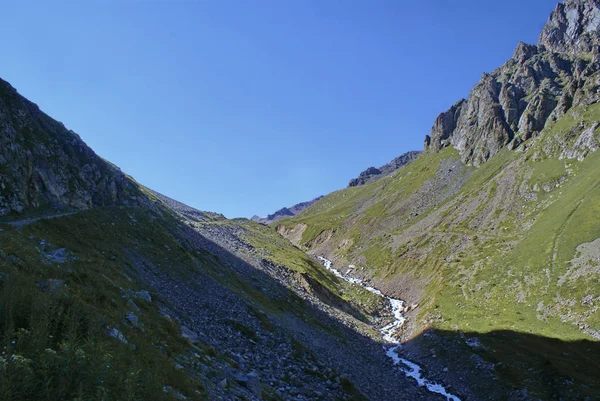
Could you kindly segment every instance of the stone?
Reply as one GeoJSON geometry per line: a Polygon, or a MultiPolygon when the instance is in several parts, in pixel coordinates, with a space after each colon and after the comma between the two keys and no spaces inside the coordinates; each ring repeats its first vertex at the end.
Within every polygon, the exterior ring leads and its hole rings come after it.
{"type": "Polygon", "coordinates": [[[144,290],[140,290],[142,291],[135,292],[134,295],[135,298],[141,299],[147,302],[152,302],[152,298],[148,291],[144,290]]]}
{"type": "Polygon", "coordinates": [[[126,319],[126,321],[134,327],[141,329],[145,328],[144,327],[143,323],[140,322],[138,317],[135,313],[131,312],[128,312],[125,319],[126,319]]]}
{"type": "Polygon", "coordinates": [[[199,341],[199,337],[198,334],[187,327],[182,325],[181,328],[181,334],[183,338],[187,339],[191,342],[195,342],[199,341]]]}
{"type": "Polygon", "coordinates": [[[257,372],[250,372],[248,375],[238,374],[233,377],[236,381],[244,386],[249,390],[259,399],[261,399],[262,393],[262,388],[257,372]]]}
{"type": "Polygon", "coordinates": [[[175,390],[172,386],[164,386],[163,389],[164,392],[167,393],[171,394],[174,397],[179,400],[188,400],[189,398],[184,395],[180,392],[175,390]]]}
{"type": "Polygon", "coordinates": [[[141,310],[139,306],[133,301],[130,299],[128,299],[127,304],[128,307],[136,311],[136,312],[140,312],[141,310]]]}
{"type": "Polygon", "coordinates": [[[109,337],[114,338],[125,344],[128,344],[128,341],[122,332],[115,328],[107,327],[107,333],[109,337]]]}
{"type": "Polygon", "coordinates": [[[64,288],[66,286],[64,280],[56,279],[47,279],[37,284],[38,286],[42,291],[50,293],[54,295],[59,294],[64,288]]]}
{"type": "Polygon", "coordinates": [[[16,256],[14,255],[8,255],[7,258],[10,262],[17,265],[23,262],[16,256]]]}
{"type": "Polygon", "coordinates": [[[68,256],[68,252],[66,248],[60,248],[49,252],[45,252],[44,255],[47,261],[49,262],[62,264],[67,262],[69,258],[68,256]]]}
{"type": "Polygon", "coordinates": [[[259,378],[258,374],[255,372],[250,372],[247,377],[248,379],[246,383],[247,388],[259,399],[261,399],[262,395],[262,387],[259,378]]]}

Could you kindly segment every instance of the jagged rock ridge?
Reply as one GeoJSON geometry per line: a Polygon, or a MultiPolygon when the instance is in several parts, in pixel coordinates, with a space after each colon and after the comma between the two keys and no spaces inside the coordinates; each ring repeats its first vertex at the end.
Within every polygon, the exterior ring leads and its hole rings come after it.
{"type": "Polygon", "coordinates": [[[421,152],[419,151],[409,151],[392,160],[379,168],[371,167],[360,173],[358,177],[350,180],[348,187],[353,187],[363,185],[369,182],[371,182],[390,174],[414,160],[421,152]]]}
{"type": "Polygon", "coordinates": [[[598,0],[568,0],[557,6],[540,35],[538,46],[519,43],[511,59],[490,74],[484,73],[481,79],[471,91],[467,99],[462,99],[437,118],[430,133],[425,139],[425,150],[436,151],[451,145],[460,151],[462,162],[477,166],[486,161],[504,147],[514,149],[541,131],[547,123],[555,121],[573,107],[590,105],[600,100],[599,90],[600,86],[600,6],[598,0]]]}
{"type": "Polygon", "coordinates": [[[286,217],[290,217],[294,216],[310,206],[322,198],[324,196],[320,196],[312,200],[299,203],[294,205],[290,207],[285,207],[265,217],[261,217],[256,215],[251,218],[251,220],[260,223],[265,224],[269,224],[276,221],[286,217]]]}

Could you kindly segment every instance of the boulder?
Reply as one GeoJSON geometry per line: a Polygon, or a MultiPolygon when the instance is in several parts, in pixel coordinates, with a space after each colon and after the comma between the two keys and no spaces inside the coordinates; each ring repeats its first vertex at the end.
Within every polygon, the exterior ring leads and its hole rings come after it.
{"type": "Polygon", "coordinates": [[[134,297],[138,299],[141,299],[147,302],[152,302],[152,298],[148,291],[144,290],[139,291],[134,293],[134,297]]]}
{"type": "Polygon", "coordinates": [[[131,312],[128,312],[125,319],[126,319],[127,323],[128,323],[134,327],[141,329],[143,329],[144,328],[143,323],[140,322],[138,317],[135,313],[131,312]]]}
{"type": "Polygon", "coordinates": [[[109,337],[114,338],[125,344],[128,344],[128,341],[122,332],[115,328],[107,327],[107,333],[109,337]]]}

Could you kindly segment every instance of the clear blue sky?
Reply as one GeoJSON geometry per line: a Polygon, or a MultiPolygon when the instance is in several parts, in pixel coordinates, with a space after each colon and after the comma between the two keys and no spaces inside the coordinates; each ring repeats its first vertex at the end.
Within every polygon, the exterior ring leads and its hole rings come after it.
{"type": "Polygon", "coordinates": [[[519,41],[534,43],[557,0],[456,1],[306,0],[115,1],[64,1],[50,5],[28,1],[3,6],[0,76],[53,117],[78,133],[94,150],[145,185],[198,208],[223,213],[228,217],[259,215],[344,187],[348,180],[370,165],[378,166],[408,150],[420,149],[437,115],[467,93],[484,72],[491,71],[508,59],[519,41]]]}

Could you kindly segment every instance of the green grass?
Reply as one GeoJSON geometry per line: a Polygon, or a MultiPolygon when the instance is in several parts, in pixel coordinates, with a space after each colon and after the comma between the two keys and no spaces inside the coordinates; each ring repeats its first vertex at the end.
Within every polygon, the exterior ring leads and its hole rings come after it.
{"type": "Polygon", "coordinates": [[[244,239],[256,249],[262,252],[261,256],[277,265],[281,266],[304,278],[312,288],[316,296],[326,303],[350,313],[363,320],[362,312],[369,314],[375,313],[379,307],[379,298],[373,294],[361,288],[351,285],[324,269],[320,264],[275,232],[273,228],[268,227],[246,220],[239,220],[234,223],[245,230],[244,239]]]}
{"type": "Polygon", "coordinates": [[[74,399],[173,400],[174,396],[163,391],[163,386],[170,386],[192,399],[207,399],[203,383],[191,379],[173,366],[173,361],[181,355],[191,352],[193,346],[180,336],[180,329],[175,323],[162,317],[156,304],[135,300],[142,312],[135,312],[145,327],[143,332],[124,323],[124,316],[129,310],[126,300],[121,297],[121,287],[136,290],[135,272],[126,268],[130,264],[126,249],[133,249],[157,265],[172,266],[177,274],[185,276],[193,272],[197,263],[165,227],[175,227],[175,222],[164,216],[156,215],[133,208],[109,208],[85,211],[75,215],[36,222],[18,230],[4,225],[0,237],[4,257],[0,257],[0,271],[10,276],[0,282],[0,344],[6,352],[0,361],[7,367],[0,370],[0,391],[6,399],[23,400],[34,399],[55,400],[74,399]],[[52,249],[66,247],[72,258],[67,264],[46,263],[40,254],[47,248],[52,249]],[[43,293],[36,284],[47,278],[64,280],[66,285],[62,294],[43,293]],[[118,328],[135,348],[121,343],[105,334],[108,326],[118,328]],[[41,245],[42,240],[51,245],[41,245]]]}
{"type": "MultiPolygon", "coordinates": [[[[365,238],[385,226],[384,222],[391,220],[398,220],[402,218],[395,208],[398,203],[408,198],[429,179],[433,178],[440,163],[447,158],[458,159],[457,152],[451,148],[447,148],[439,153],[424,153],[406,166],[389,176],[362,186],[343,189],[328,195],[292,219],[285,219],[273,224],[290,228],[300,224],[306,224],[307,228],[302,234],[301,246],[307,247],[324,233],[329,232],[336,238],[350,238],[355,246],[347,251],[354,251],[360,243],[362,247],[365,238]],[[351,225],[345,224],[351,220],[351,225]]],[[[377,251],[372,249],[371,257],[377,251]]],[[[378,243],[373,246],[378,247],[378,243]]]]}
{"type": "Polygon", "coordinates": [[[361,256],[373,275],[389,281],[400,275],[425,282],[421,294],[423,304],[417,319],[420,326],[433,325],[444,329],[483,332],[506,329],[571,340],[590,338],[573,324],[578,318],[599,329],[600,317],[581,304],[582,296],[600,293],[598,279],[584,278],[560,287],[557,282],[569,267],[577,246],[600,237],[600,193],[597,167],[600,163],[600,152],[590,153],[583,162],[558,159],[564,148],[573,145],[584,127],[600,120],[600,103],[586,108],[574,109],[535,138],[526,152],[503,150],[478,168],[468,170],[469,176],[457,195],[441,202],[415,218],[408,219],[399,206],[433,176],[443,158],[457,157],[455,151],[445,150],[438,154],[425,153],[389,178],[355,189],[340,190],[283,224],[288,228],[300,223],[308,224],[301,242],[306,245],[325,228],[334,233],[327,247],[337,249],[335,256],[351,264],[361,256]],[[537,187],[537,200],[528,200],[522,194],[537,187]],[[545,314],[537,310],[540,301],[550,312],[545,314]],[[353,245],[347,249],[338,246],[348,239],[353,245]],[[404,243],[394,244],[393,237],[404,238],[404,243]],[[437,222],[428,227],[427,218],[437,222]],[[564,320],[560,314],[574,315],[564,320]],[[423,227],[413,233],[412,227],[423,227]],[[473,203],[467,211],[464,206],[473,203]]]}

